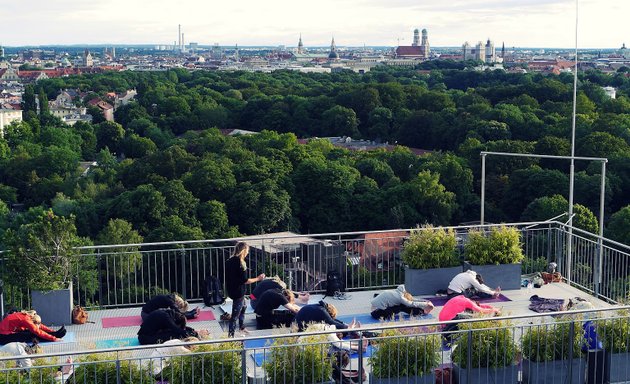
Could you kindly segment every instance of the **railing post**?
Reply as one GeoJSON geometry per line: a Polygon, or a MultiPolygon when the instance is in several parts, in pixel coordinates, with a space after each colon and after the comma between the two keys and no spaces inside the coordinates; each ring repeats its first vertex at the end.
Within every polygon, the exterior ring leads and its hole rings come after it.
{"type": "Polygon", "coordinates": [[[363,352],[364,338],[363,333],[360,333],[360,336],[358,340],[358,374],[359,382],[362,383],[363,361],[363,352]]]}
{"type": "Polygon", "coordinates": [[[597,259],[595,265],[595,279],[594,283],[595,287],[594,292],[596,297],[598,297],[600,293],[602,281],[603,255],[603,236],[604,218],[605,188],[606,166],[606,162],[602,161],[601,179],[600,190],[599,225],[599,229],[598,250],[597,259]]]}
{"type": "Polygon", "coordinates": [[[486,158],[486,154],[481,154],[482,160],[482,165],[481,186],[481,206],[480,221],[480,225],[484,225],[485,207],[485,178],[486,158]]]}
{"type": "Polygon", "coordinates": [[[121,384],[122,383],[121,376],[121,369],[120,362],[120,358],[117,354],[116,361],[116,382],[117,384],[121,384]]]}
{"type": "Polygon", "coordinates": [[[572,376],[573,365],[572,363],[574,352],[573,348],[575,335],[575,321],[574,323],[573,321],[569,323],[569,329],[568,362],[567,363],[568,367],[568,380],[570,383],[572,376]]]}
{"type": "Polygon", "coordinates": [[[246,351],[243,345],[243,347],[241,351],[241,367],[242,381],[241,379],[242,384],[247,384],[247,370],[246,351]]]}
{"type": "Polygon", "coordinates": [[[466,384],[470,383],[471,382],[472,370],[472,349],[473,337],[472,330],[468,330],[467,336],[468,340],[467,353],[467,368],[466,366],[467,375],[466,384]]]}
{"type": "Polygon", "coordinates": [[[182,297],[185,301],[187,299],[186,286],[186,280],[187,282],[186,275],[186,252],[185,248],[180,249],[181,271],[181,291],[182,297]]]}

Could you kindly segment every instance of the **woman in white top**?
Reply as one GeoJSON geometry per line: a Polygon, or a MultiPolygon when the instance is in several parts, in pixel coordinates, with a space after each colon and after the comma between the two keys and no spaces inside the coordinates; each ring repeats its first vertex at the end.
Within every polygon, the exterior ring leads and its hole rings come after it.
{"type": "Polygon", "coordinates": [[[195,346],[185,345],[181,344],[185,342],[190,342],[199,341],[199,339],[195,337],[189,337],[182,340],[178,339],[173,339],[162,343],[160,347],[154,349],[151,354],[150,359],[145,362],[150,368],[154,376],[159,378],[163,370],[170,362],[173,356],[180,355],[190,354],[193,350],[195,346]]]}
{"type": "Polygon", "coordinates": [[[493,290],[485,284],[482,276],[473,270],[469,270],[458,274],[453,278],[449,284],[447,291],[448,297],[452,297],[460,295],[470,298],[474,297],[479,298],[483,298],[498,297],[501,291],[500,286],[493,290]]]}

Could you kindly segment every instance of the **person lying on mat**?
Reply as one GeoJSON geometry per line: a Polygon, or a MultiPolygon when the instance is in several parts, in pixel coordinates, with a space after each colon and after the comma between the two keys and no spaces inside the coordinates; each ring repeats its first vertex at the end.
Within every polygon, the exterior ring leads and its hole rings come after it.
{"type": "Polygon", "coordinates": [[[60,341],[66,334],[66,330],[64,326],[55,331],[41,323],[41,317],[34,311],[22,311],[9,314],[0,322],[0,344],[7,344],[13,342],[32,342],[34,338],[39,341],[60,341]]]}
{"type": "Polygon", "coordinates": [[[258,300],[258,304],[255,309],[257,326],[259,330],[283,326],[289,327],[293,321],[296,313],[301,309],[295,303],[295,298],[292,291],[285,289],[271,289],[264,292],[258,300]],[[286,310],[278,311],[276,310],[283,305],[286,310]]]}
{"type": "MultiPolygon", "coordinates": [[[[468,298],[463,295],[459,295],[449,299],[440,312],[439,317],[439,321],[461,320],[471,318],[474,312],[478,312],[484,314],[492,314],[499,315],[501,310],[486,304],[481,304],[468,298]]],[[[443,325],[442,330],[442,336],[445,343],[449,345],[452,341],[452,332],[453,332],[459,329],[457,322],[443,325]]]]}
{"type": "Polygon", "coordinates": [[[141,345],[157,344],[161,344],[168,340],[177,339],[184,339],[191,336],[200,338],[200,335],[193,329],[186,326],[186,319],[185,315],[178,311],[170,309],[159,309],[150,313],[143,322],[138,332],[138,340],[141,345]]]}
{"type": "Polygon", "coordinates": [[[188,303],[181,297],[177,293],[172,294],[158,295],[153,297],[143,305],[141,312],[141,317],[143,322],[147,316],[154,311],[160,309],[167,309],[169,308],[183,313],[188,320],[199,316],[200,308],[198,307],[192,310],[188,311],[188,303]]]}
{"type": "Polygon", "coordinates": [[[463,295],[469,298],[475,297],[483,299],[484,298],[497,298],[500,294],[501,291],[500,286],[493,290],[485,284],[482,276],[473,270],[469,270],[458,274],[452,279],[448,286],[447,293],[450,298],[459,295],[463,295]]]}
{"type": "Polygon", "coordinates": [[[295,321],[300,332],[304,330],[309,323],[324,323],[334,325],[338,329],[344,329],[360,327],[360,324],[353,320],[353,322],[349,325],[341,321],[336,319],[337,313],[338,313],[336,307],[323,301],[319,301],[319,303],[306,305],[299,309],[295,317],[295,321]]]}
{"type": "Polygon", "coordinates": [[[389,290],[382,292],[371,300],[372,309],[371,316],[375,319],[384,319],[388,320],[393,318],[396,313],[403,312],[415,316],[422,314],[428,314],[433,310],[434,306],[430,301],[422,300],[415,300],[411,294],[407,292],[404,285],[400,285],[395,289],[389,290]]]}
{"type": "MultiPolygon", "coordinates": [[[[281,289],[279,290],[287,289],[287,285],[277,276],[272,276],[274,277],[267,278],[256,284],[256,286],[250,295],[250,304],[253,309],[257,307],[259,300],[266,291],[273,289],[281,289]]],[[[293,292],[296,301],[302,304],[308,304],[310,297],[310,293],[299,293],[293,292]]]]}

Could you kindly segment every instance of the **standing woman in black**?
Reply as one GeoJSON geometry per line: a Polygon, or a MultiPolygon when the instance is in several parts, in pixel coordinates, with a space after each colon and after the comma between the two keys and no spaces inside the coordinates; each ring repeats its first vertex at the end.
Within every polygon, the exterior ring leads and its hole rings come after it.
{"type": "Polygon", "coordinates": [[[264,279],[266,275],[262,274],[254,278],[247,278],[247,268],[245,260],[249,252],[249,246],[243,242],[238,242],[232,255],[227,261],[225,265],[225,272],[226,288],[228,296],[233,300],[231,317],[229,323],[228,337],[234,337],[237,316],[239,323],[239,330],[245,331],[244,323],[245,309],[246,311],[245,300],[245,286],[264,279]]]}

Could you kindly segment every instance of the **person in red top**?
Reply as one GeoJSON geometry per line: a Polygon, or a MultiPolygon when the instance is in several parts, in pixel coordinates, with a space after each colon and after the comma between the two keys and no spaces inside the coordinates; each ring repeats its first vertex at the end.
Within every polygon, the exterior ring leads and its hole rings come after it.
{"type": "Polygon", "coordinates": [[[41,323],[41,317],[34,311],[22,311],[9,314],[0,322],[0,344],[5,344],[13,342],[32,342],[34,338],[40,341],[58,341],[65,336],[66,332],[65,327],[62,326],[59,330],[55,331],[41,323]]]}
{"type": "MultiPolygon", "coordinates": [[[[477,302],[470,299],[463,295],[459,295],[450,299],[443,307],[439,314],[439,320],[444,321],[470,319],[473,312],[477,312],[485,314],[500,314],[500,309],[491,306],[486,304],[480,304],[477,302]]],[[[442,331],[443,343],[445,347],[449,347],[452,342],[452,333],[459,329],[458,323],[451,323],[443,326],[442,331]]]]}

